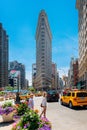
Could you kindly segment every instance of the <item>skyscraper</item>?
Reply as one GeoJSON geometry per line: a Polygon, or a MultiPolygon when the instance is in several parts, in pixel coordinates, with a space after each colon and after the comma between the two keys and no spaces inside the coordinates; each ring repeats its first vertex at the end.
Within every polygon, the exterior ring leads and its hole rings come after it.
{"type": "Polygon", "coordinates": [[[76,0],[76,8],[78,9],[79,13],[79,22],[78,26],[79,34],[79,77],[80,81],[84,81],[83,82],[85,81],[86,85],[84,86],[87,86],[87,0],[76,0]]]}
{"type": "Polygon", "coordinates": [[[13,61],[9,63],[9,71],[13,70],[20,71],[20,87],[21,89],[25,88],[25,66],[21,63],[16,62],[18,61],[13,61]]]}
{"type": "Polygon", "coordinates": [[[44,10],[40,10],[42,11],[40,12],[37,26],[36,33],[36,66],[37,70],[36,77],[36,82],[35,80],[36,88],[39,89],[44,90],[48,88],[51,84],[52,67],[52,35],[50,30],[50,26],[49,25],[47,16],[44,10]]]}
{"type": "Polygon", "coordinates": [[[36,63],[32,64],[32,84],[34,88],[36,87],[35,83],[36,75],[36,64],[34,64],[36,63]]]}
{"type": "Polygon", "coordinates": [[[7,35],[5,30],[3,28],[1,22],[0,25],[0,88],[6,87],[8,84],[8,35],[7,35]]]}
{"type": "Polygon", "coordinates": [[[57,89],[58,85],[58,80],[57,76],[58,76],[57,70],[57,66],[56,63],[52,63],[52,86],[51,87],[55,89],[57,89]]]}

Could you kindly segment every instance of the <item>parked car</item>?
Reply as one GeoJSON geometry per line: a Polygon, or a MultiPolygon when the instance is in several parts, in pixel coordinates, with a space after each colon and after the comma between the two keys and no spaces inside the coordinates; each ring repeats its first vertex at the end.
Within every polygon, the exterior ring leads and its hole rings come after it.
{"type": "Polygon", "coordinates": [[[47,92],[47,102],[52,101],[58,101],[59,99],[59,92],[58,94],[57,90],[50,90],[48,91],[47,92]]]}
{"type": "Polygon", "coordinates": [[[65,104],[69,106],[71,108],[78,106],[80,106],[87,107],[87,91],[79,90],[73,90],[69,91],[65,94],[62,95],[60,99],[61,105],[65,104]]]}

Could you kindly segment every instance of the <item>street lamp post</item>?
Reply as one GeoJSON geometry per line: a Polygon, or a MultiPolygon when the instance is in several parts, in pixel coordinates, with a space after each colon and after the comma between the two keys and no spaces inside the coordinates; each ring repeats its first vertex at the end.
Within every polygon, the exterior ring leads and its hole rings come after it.
{"type": "Polygon", "coordinates": [[[17,89],[16,98],[16,103],[19,104],[20,102],[19,91],[20,93],[20,70],[18,73],[18,78],[17,76],[18,80],[18,84],[17,87],[18,85],[17,89]]]}

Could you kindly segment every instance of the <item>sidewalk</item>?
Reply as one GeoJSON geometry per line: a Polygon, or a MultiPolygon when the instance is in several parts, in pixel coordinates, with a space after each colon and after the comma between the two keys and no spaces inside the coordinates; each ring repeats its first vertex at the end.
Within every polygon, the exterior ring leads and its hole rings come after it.
{"type": "Polygon", "coordinates": [[[0,116],[0,130],[11,130],[13,122],[8,123],[4,123],[2,122],[2,118],[0,116]]]}

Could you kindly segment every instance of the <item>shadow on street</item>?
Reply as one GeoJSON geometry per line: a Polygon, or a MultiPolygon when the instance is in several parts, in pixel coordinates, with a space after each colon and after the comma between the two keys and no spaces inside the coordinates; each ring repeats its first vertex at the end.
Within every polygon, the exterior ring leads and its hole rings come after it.
{"type": "Polygon", "coordinates": [[[0,127],[3,127],[11,125],[11,124],[15,122],[13,121],[9,122],[0,122],[0,127]]]}

